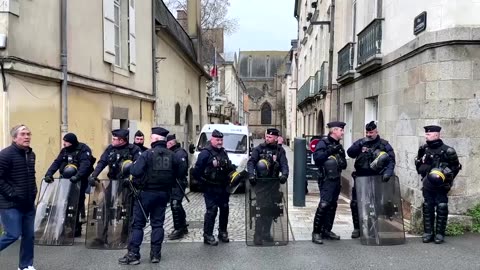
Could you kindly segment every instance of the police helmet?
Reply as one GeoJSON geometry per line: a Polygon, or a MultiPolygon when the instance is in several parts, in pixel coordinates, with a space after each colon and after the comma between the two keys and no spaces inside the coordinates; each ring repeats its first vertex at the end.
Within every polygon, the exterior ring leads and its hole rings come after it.
{"type": "Polygon", "coordinates": [[[244,170],[240,172],[238,172],[234,170],[234,171],[231,172],[228,177],[229,181],[228,190],[229,193],[234,193],[239,186],[240,186],[242,182],[244,182],[248,175],[247,171],[244,170]]]}
{"type": "Polygon", "coordinates": [[[124,160],[121,165],[121,173],[124,177],[128,177],[130,174],[130,170],[133,163],[132,160],[124,160]]]}
{"type": "Polygon", "coordinates": [[[256,172],[258,177],[267,177],[269,173],[270,167],[270,163],[268,160],[264,159],[261,159],[257,162],[256,167],[256,172]]]}
{"type": "Polygon", "coordinates": [[[439,186],[443,185],[446,179],[446,177],[442,169],[438,168],[433,168],[429,173],[427,176],[427,179],[432,185],[439,186]]]}
{"type": "Polygon", "coordinates": [[[387,164],[390,159],[389,155],[384,151],[376,150],[374,153],[375,158],[370,164],[370,168],[375,171],[378,172],[379,172],[384,169],[387,165],[387,164]]]}
{"type": "Polygon", "coordinates": [[[76,166],[73,164],[67,164],[64,168],[62,173],[62,177],[65,178],[70,178],[77,174],[78,171],[77,166],[76,166]]]}

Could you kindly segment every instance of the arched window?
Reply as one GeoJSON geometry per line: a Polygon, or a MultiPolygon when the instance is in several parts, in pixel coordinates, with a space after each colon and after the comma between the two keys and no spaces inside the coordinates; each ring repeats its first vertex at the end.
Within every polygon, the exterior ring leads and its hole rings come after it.
{"type": "Polygon", "coordinates": [[[261,124],[264,125],[270,125],[271,123],[272,115],[272,111],[271,107],[269,103],[266,102],[262,105],[261,110],[261,124]]]}
{"type": "Polygon", "coordinates": [[[180,107],[179,103],[176,103],[175,106],[175,125],[180,125],[180,107]]]}

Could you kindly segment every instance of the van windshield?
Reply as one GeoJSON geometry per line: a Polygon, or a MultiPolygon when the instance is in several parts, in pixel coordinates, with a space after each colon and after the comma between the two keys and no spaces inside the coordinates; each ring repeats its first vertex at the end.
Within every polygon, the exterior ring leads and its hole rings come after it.
{"type": "MultiPolygon", "coordinates": [[[[248,140],[246,135],[240,134],[224,133],[223,142],[223,147],[225,148],[226,152],[237,153],[243,154],[247,152],[247,146],[248,140]]],[[[210,143],[211,132],[204,133],[200,134],[200,138],[197,146],[197,150],[200,151],[210,143]]]]}

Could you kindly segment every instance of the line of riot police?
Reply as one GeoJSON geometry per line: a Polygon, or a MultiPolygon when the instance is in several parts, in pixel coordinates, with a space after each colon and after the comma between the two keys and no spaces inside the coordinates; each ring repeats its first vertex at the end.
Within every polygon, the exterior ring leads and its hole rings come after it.
{"type": "MultiPolygon", "coordinates": [[[[386,245],[401,244],[405,242],[405,238],[399,181],[394,173],[395,163],[395,153],[388,141],[380,138],[375,122],[371,121],[365,127],[366,136],[356,141],[347,151],[348,156],[355,160],[354,165],[351,207],[354,228],[351,238],[361,238],[362,244],[371,245],[386,245]]],[[[432,125],[424,127],[425,131],[426,144],[420,147],[415,162],[417,171],[422,177],[423,186],[422,190],[424,199],[423,210],[424,233],[422,241],[426,243],[434,241],[439,244],[444,241],[448,212],[448,192],[451,188],[454,179],[461,169],[455,150],[451,147],[444,144],[440,137],[441,127],[432,125]]],[[[319,168],[320,174],[319,178],[320,200],[314,219],[312,241],[317,244],[323,244],[323,239],[332,239],[337,240],[341,238],[331,231],[334,221],[338,198],[341,187],[341,173],[347,166],[345,151],[339,141],[342,139],[346,122],[331,122],[326,125],[329,129],[329,135],[323,138],[317,143],[313,156],[316,164],[319,168]]]]}

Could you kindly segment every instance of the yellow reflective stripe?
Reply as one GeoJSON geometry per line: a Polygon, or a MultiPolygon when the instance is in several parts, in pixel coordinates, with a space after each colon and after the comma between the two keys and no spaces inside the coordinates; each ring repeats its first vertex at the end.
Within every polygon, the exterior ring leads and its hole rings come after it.
{"type": "Polygon", "coordinates": [[[443,174],[444,173],[438,170],[433,170],[430,172],[438,175],[442,178],[442,181],[445,181],[445,175],[443,174]]]}

